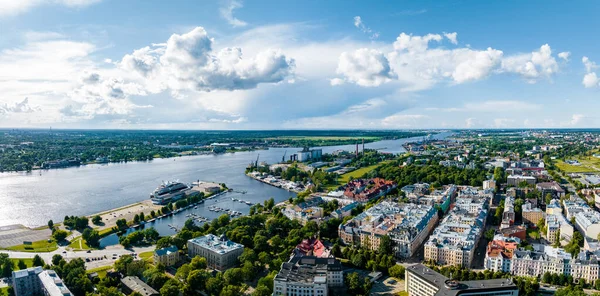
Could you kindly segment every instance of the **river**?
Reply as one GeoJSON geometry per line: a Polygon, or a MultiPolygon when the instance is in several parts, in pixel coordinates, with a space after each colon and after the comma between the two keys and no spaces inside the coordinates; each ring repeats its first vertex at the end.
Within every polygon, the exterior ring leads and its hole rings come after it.
{"type": "MultiPolygon", "coordinates": [[[[30,227],[46,225],[47,220],[62,221],[65,215],[89,215],[138,202],[148,198],[151,191],[165,180],[178,180],[188,183],[197,180],[227,183],[228,187],[240,191],[246,191],[246,194],[232,192],[223,195],[216,201],[209,201],[195,210],[190,210],[203,217],[213,218],[220,215],[203,208],[212,205],[239,211],[247,215],[249,206],[233,202],[230,198],[236,196],[255,203],[261,203],[272,196],[276,203],[288,199],[296,194],[251,179],[244,174],[245,167],[259,156],[259,160],[271,163],[279,162],[285,153],[289,155],[299,150],[298,148],[272,148],[267,150],[210,155],[204,155],[152,160],[153,161],[89,165],[60,169],[0,174],[0,226],[20,224],[30,227]]],[[[419,138],[394,139],[365,144],[365,148],[378,149],[392,153],[403,152],[402,144],[419,138]]],[[[167,224],[182,226],[185,219],[185,212],[172,218],[162,220],[155,226],[163,235],[169,230],[167,224]]],[[[324,154],[339,149],[354,151],[355,145],[322,147],[324,154]]],[[[447,137],[451,133],[440,133],[432,137],[439,139],[447,137]]]]}

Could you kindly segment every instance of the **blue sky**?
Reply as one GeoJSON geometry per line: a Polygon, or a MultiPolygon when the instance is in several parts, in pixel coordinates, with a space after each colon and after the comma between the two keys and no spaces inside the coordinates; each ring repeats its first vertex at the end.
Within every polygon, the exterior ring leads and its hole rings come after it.
{"type": "Polygon", "coordinates": [[[325,129],[490,128],[599,127],[600,120],[597,116],[600,82],[595,61],[600,61],[599,42],[595,36],[600,2],[523,1],[323,1],[231,1],[0,0],[0,127],[17,127],[168,129],[325,129]]]}

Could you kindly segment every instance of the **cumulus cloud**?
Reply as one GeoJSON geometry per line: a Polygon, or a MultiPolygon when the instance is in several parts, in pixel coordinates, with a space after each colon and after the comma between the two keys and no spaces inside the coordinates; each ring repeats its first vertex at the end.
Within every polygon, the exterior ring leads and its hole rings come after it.
{"type": "MultiPolygon", "coordinates": [[[[345,82],[352,82],[362,86],[377,86],[389,81],[397,81],[404,91],[416,91],[430,88],[440,82],[448,82],[454,84],[459,84],[484,79],[493,74],[508,73],[516,73],[526,78],[528,82],[533,83],[542,78],[549,78],[559,71],[559,66],[549,45],[545,44],[540,49],[527,54],[505,55],[503,51],[491,47],[483,50],[473,49],[467,46],[451,49],[439,46],[433,46],[446,38],[451,44],[458,45],[457,33],[427,34],[422,36],[409,34],[403,32],[395,39],[392,52],[378,54],[377,64],[389,65],[390,70],[384,73],[394,73],[394,75],[381,75],[368,67],[354,67],[349,71],[342,71],[348,64],[348,52],[341,55],[338,65],[338,74],[343,75],[345,82]],[[351,79],[348,77],[373,77],[382,79],[351,79]]],[[[562,52],[559,56],[563,59],[568,59],[568,52],[562,52]]],[[[340,84],[339,80],[331,80],[332,84],[340,84]]],[[[366,49],[362,49],[362,54],[367,53],[366,49]]]]}
{"type": "Polygon", "coordinates": [[[29,103],[29,98],[26,98],[22,100],[23,101],[12,103],[13,104],[5,103],[1,105],[0,106],[0,114],[17,113],[29,113],[40,110],[40,108],[36,106],[31,106],[29,103]]]}
{"type": "Polygon", "coordinates": [[[379,37],[379,33],[377,32],[375,32],[370,28],[365,25],[360,16],[355,16],[354,19],[354,26],[364,33],[368,35],[370,39],[376,39],[379,37]]]}
{"type": "Polygon", "coordinates": [[[582,63],[583,63],[586,69],[586,73],[584,76],[582,83],[584,87],[589,88],[596,87],[600,86],[600,80],[597,76],[597,74],[593,71],[598,67],[595,62],[591,61],[588,57],[584,56],[582,59],[582,63]]]}
{"type": "Polygon", "coordinates": [[[37,6],[46,4],[53,5],[60,5],[68,7],[82,7],[97,3],[102,0],[0,0],[0,16],[16,15],[27,11],[37,6]]]}
{"type": "Polygon", "coordinates": [[[232,90],[251,89],[262,83],[279,83],[292,75],[295,67],[295,60],[287,57],[279,49],[269,49],[259,52],[254,58],[244,58],[241,48],[224,48],[217,52],[213,50],[213,40],[202,27],[198,27],[187,33],[183,34],[173,34],[166,43],[155,48],[145,47],[125,56],[120,63],[123,68],[137,72],[142,76],[148,77],[157,83],[174,91],[187,90],[205,91],[220,90],[232,90]]]}
{"type": "Polygon", "coordinates": [[[506,71],[506,72],[519,74],[529,82],[534,83],[541,77],[549,77],[558,72],[558,64],[552,53],[551,47],[547,44],[540,46],[540,49],[529,54],[521,54],[508,57],[502,60],[501,71],[506,71]]]}
{"type": "Polygon", "coordinates": [[[231,25],[234,27],[242,27],[247,25],[247,23],[237,18],[233,14],[235,10],[243,7],[242,1],[236,0],[222,0],[221,4],[220,13],[223,18],[231,25]]]}
{"type": "MultiPolygon", "coordinates": [[[[338,66],[337,73],[344,76],[345,80],[355,83],[359,85],[368,87],[377,86],[390,81],[396,78],[396,74],[392,71],[388,60],[382,52],[372,49],[362,48],[350,53],[345,52],[340,55],[338,66]]],[[[339,84],[340,80],[332,81],[334,85],[339,84]]]]}
{"type": "Polygon", "coordinates": [[[586,116],[582,114],[573,114],[571,119],[570,124],[574,126],[580,123],[586,116]]]}
{"type": "Polygon", "coordinates": [[[385,117],[382,121],[383,126],[393,128],[409,128],[423,125],[422,124],[422,121],[429,119],[429,116],[420,114],[403,114],[399,113],[389,116],[385,117]]]}
{"type": "Polygon", "coordinates": [[[444,36],[453,44],[458,44],[457,36],[457,32],[453,32],[451,33],[444,33],[444,36]]]}
{"type": "Polygon", "coordinates": [[[569,60],[571,53],[569,52],[560,52],[557,56],[565,61],[569,61],[569,60]]]}

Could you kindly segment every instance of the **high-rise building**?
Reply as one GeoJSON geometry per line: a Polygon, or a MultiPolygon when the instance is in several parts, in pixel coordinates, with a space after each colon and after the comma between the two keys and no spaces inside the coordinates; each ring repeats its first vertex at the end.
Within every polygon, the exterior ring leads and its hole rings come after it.
{"type": "Polygon", "coordinates": [[[42,267],[34,267],[26,269],[12,272],[12,285],[14,290],[15,296],[33,296],[37,295],[54,296],[71,296],[73,295],[58,276],[53,270],[43,270],[42,267]]]}

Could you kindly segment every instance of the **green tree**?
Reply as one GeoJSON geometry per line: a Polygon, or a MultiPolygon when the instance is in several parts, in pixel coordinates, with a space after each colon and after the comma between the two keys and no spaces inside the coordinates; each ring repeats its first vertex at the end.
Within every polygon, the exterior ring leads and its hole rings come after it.
{"type": "Polygon", "coordinates": [[[34,266],[38,266],[43,267],[45,264],[44,260],[38,255],[36,254],[33,259],[32,265],[34,266]]]}
{"type": "Polygon", "coordinates": [[[2,266],[2,277],[11,277],[14,269],[14,266],[12,261],[8,260],[9,261],[5,261],[2,266]]]}
{"type": "Polygon", "coordinates": [[[206,269],[207,267],[207,261],[205,257],[197,256],[195,256],[191,261],[190,266],[192,269],[193,270],[206,269]]]}
{"type": "Polygon", "coordinates": [[[99,225],[102,221],[102,220],[101,216],[97,215],[92,218],[92,223],[96,225],[99,225]]]}
{"type": "Polygon", "coordinates": [[[20,258],[17,265],[19,269],[20,270],[27,269],[27,266],[25,262],[21,259],[20,258]]]}
{"type": "Polygon", "coordinates": [[[404,279],[405,271],[405,267],[401,265],[397,264],[395,264],[395,265],[389,268],[388,271],[389,275],[396,278],[400,279],[404,279]]]}
{"type": "Polygon", "coordinates": [[[65,240],[68,235],[68,233],[67,231],[58,229],[57,231],[56,229],[52,235],[53,239],[57,242],[61,242],[61,241],[65,240]]]}
{"type": "Polygon", "coordinates": [[[82,237],[86,242],[88,246],[94,247],[98,247],[99,245],[100,236],[97,230],[89,228],[85,229],[82,235],[82,237]]]}
{"type": "Polygon", "coordinates": [[[385,235],[380,238],[379,253],[384,254],[392,254],[392,241],[389,236],[385,235]]]}
{"type": "Polygon", "coordinates": [[[53,220],[49,220],[47,224],[49,229],[51,229],[51,231],[54,227],[54,225],[53,220]]]}
{"type": "Polygon", "coordinates": [[[169,279],[162,287],[160,290],[160,295],[163,296],[179,296],[179,292],[182,287],[181,283],[178,280],[174,279],[169,279]]]}

